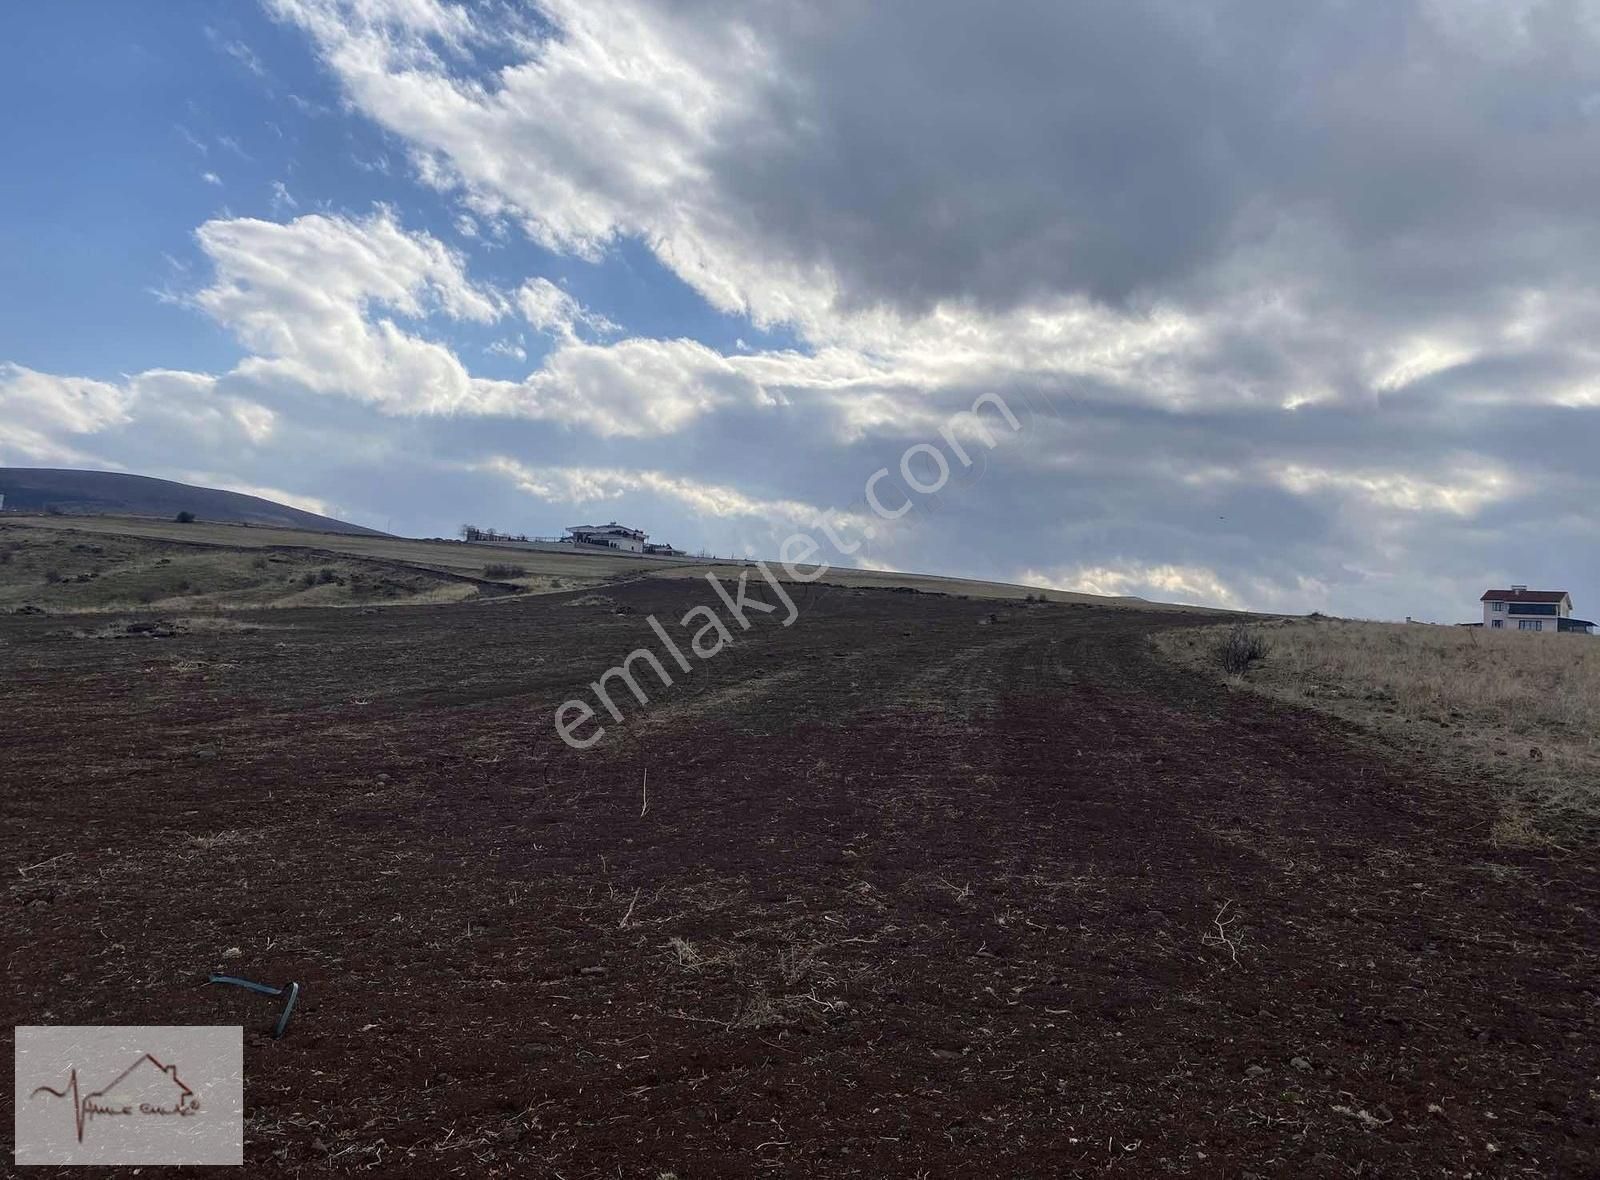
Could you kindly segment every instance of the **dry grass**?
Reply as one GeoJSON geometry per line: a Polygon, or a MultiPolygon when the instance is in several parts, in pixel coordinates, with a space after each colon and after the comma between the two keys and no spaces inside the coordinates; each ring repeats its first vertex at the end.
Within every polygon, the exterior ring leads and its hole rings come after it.
{"type": "MultiPolygon", "coordinates": [[[[1600,642],[1585,635],[1502,632],[1439,626],[1319,620],[1284,620],[1252,626],[1270,646],[1268,656],[1236,684],[1381,728],[1400,728],[1436,740],[1471,764],[1528,789],[1511,799],[1494,835],[1498,842],[1527,846],[1541,841],[1536,828],[1548,824],[1553,811],[1600,818],[1600,642]]],[[[1155,637],[1156,647],[1184,664],[1217,672],[1216,650],[1221,628],[1170,631],[1155,637]]]]}
{"type": "Polygon", "coordinates": [[[268,550],[171,542],[134,536],[24,527],[0,520],[0,613],[22,608],[54,614],[87,615],[145,609],[164,611],[207,611],[232,607],[355,606],[449,602],[477,595],[476,586],[435,570],[298,549],[268,550]]]}
{"type": "MultiPolygon", "coordinates": [[[[526,572],[513,578],[526,592],[539,593],[599,585],[609,581],[644,576],[700,579],[710,572],[727,579],[747,568],[741,560],[688,558],[669,560],[616,553],[506,547],[431,539],[332,534],[290,529],[199,521],[189,524],[143,518],[104,516],[34,516],[7,514],[5,525],[41,534],[58,533],[94,539],[142,539],[243,549],[308,549],[352,559],[369,558],[481,577],[486,567],[512,563],[526,572]]],[[[836,567],[827,572],[825,584],[858,588],[905,589],[983,599],[1043,600],[1047,593],[1035,587],[923,574],[836,567]]],[[[1048,601],[1059,604],[1074,603],[1190,611],[1201,608],[1145,603],[1138,599],[1049,590],[1048,601]]],[[[5,546],[0,543],[0,566],[5,563],[5,546]]],[[[750,568],[751,579],[759,584],[761,575],[750,568]]]]}
{"type": "Polygon", "coordinates": [[[617,604],[617,600],[608,595],[592,593],[579,596],[569,600],[566,605],[570,607],[595,607],[614,608],[617,604]]]}
{"type": "Polygon", "coordinates": [[[304,549],[356,559],[368,558],[479,576],[485,564],[514,560],[534,574],[562,575],[597,582],[616,574],[636,571],[639,563],[606,554],[575,556],[435,540],[336,534],[258,526],[204,522],[185,525],[151,519],[107,516],[42,517],[6,514],[6,527],[31,529],[39,533],[79,534],[73,539],[128,538],[247,549],[304,549]]]}

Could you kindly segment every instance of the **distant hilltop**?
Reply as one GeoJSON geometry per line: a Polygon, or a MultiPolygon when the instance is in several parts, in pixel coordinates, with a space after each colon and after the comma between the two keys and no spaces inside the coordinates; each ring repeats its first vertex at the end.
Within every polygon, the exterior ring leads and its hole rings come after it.
{"type": "Polygon", "coordinates": [[[0,467],[0,506],[6,512],[44,513],[74,515],[125,515],[172,519],[184,511],[203,521],[271,526],[353,535],[387,535],[374,530],[251,495],[132,474],[86,470],[0,467]]]}

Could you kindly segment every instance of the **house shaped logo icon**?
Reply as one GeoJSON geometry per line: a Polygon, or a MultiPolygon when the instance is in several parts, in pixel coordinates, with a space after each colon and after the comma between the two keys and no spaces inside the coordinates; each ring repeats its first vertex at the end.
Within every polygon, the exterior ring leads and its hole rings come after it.
{"type": "Polygon", "coordinates": [[[15,1162],[19,1165],[241,1165],[243,1161],[243,1029],[237,1026],[17,1026],[15,1046],[15,1162]]]}
{"type": "Polygon", "coordinates": [[[135,1061],[101,1089],[82,1093],[76,1067],[71,1072],[65,1089],[38,1086],[29,1099],[45,1096],[71,1100],[76,1139],[81,1145],[87,1128],[96,1117],[189,1117],[199,1112],[200,1104],[192,1088],[179,1078],[176,1064],[164,1064],[149,1053],[143,1053],[135,1061]]]}

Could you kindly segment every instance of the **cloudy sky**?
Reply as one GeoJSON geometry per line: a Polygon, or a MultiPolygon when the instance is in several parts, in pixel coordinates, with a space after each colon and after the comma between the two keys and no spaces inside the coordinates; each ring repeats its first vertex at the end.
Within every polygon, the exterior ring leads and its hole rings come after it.
{"type": "Polygon", "coordinates": [[[436,0],[269,0],[261,7],[175,0],[153,5],[67,3],[13,8],[0,60],[0,464],[121,469],[255,492],[399,533],[449,536],[465,521],[540,534],[616,518],[688,549],[765,554],[823,510],[860,521],[864,482],[883,466],[882,501],[905,502],[899,459],[982,393],[999,394],[1020,418],[939,490],[842,561],[1253,608],[1465,620],[1485,586],[1515,581],[1571,589],[1581,614],[1600,611],[1600,2],[1514,0],[1027,2],[812,3],[604,0],[461,4],[436,0]]]}

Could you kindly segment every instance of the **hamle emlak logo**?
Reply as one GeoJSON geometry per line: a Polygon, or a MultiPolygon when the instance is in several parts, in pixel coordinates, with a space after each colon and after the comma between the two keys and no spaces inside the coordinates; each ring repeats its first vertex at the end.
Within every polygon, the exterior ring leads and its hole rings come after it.
{"type": "Polygon", "coordinates": [[[243,1138],[242,1028],[224,1026],[25,1026],[16,1028],[16,1162],[20,1164],[242,1164],[243,1138]]]}

